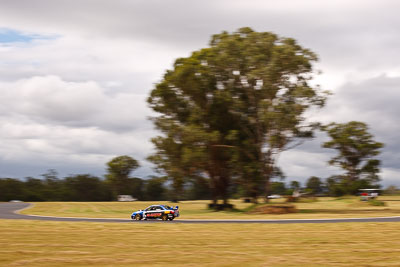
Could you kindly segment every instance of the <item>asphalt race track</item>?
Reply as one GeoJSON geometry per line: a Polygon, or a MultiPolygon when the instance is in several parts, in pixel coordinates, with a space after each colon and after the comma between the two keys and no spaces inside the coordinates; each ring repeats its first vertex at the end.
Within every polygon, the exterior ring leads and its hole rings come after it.
{"type": "Polygon", "coordinates": [[[330,223],[353,222],[400,222],[400,216],[394,217],[361,218],[333,219],[297,219],[275,220],[193,220],[177,219],[173,221],[164,222],[159,220],[136,221],[129,219],[112,219],[90,218],[81,218],[59,217],[25,215],[19,214],[17,212],[30,206],[29,203],[18,202],[16,203],[0,203],[0,219],[13,219],[36,220],[59,221],[89,222],[102,222],[125,223],[196,223],[239,223],[243,224],[254,223],[277,223],[281,224],[296,223],[330,223]]]}

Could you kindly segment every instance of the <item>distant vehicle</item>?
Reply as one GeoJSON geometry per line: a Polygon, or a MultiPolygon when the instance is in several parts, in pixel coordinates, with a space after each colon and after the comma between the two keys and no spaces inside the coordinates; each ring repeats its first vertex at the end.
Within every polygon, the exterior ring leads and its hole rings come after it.
{"type": "Polygon", "coordinates": [[[137,199],[132,197],[131,195],[118,195],[118,201],[136,201],[137,199]]]}
{"type": "Polygon", "coordinates": [[[283,196],[275,194],[273,195],[268,196],[268,199],[278,199],[282,197],[283,196]]]}
{"type": "Polygon", "coordinates": [[[22,202],[24,201],[18,200],[10,200],[9,202],[17,203],[22,202]]]}
{"type": "Polygon", "coordinates": [[[379,189],[359,189],[360,192],[361,190],[360,196],[360,200],[363,201],[368,201],[368,200],[377,198],[379,194],[379,189]]]}
{"type": "Polygon", "coordinates": [[[160,219],[164,221],[170,220],[171,222],[174,218],[179,217],[179,213],[178,206],[174,208],[166,205],[152,205],[145,209],[134,212],[130,215],[132,220],[137,220],[160,219]]]}

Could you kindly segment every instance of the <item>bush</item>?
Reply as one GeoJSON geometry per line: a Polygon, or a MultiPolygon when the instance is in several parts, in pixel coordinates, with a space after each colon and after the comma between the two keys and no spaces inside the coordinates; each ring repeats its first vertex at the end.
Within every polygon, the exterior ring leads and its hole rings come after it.
{"type": "Polygon", "coordinates": [[[374,199],[370,199],[369,201],[368,199],[368,204],[374,206],[385,206],[386,204],[385,202],[374,199]]]}
{"type": "Polygon", "coordinates": [[[295,197],[290,195],[286,198],[286,202],[297,202],[298,201],[298,197],[295,197]]]}
{"type": "Polygon", "coordinates": [[[286,202],[297,202],[306,203],[317,202],[318,200],[318,198],[314,196],[300,196],[302,197],[287,196],[286,198],[286,202]]]}
{"type": "Polygon", "coordinates": [[[273,204],[275,205],[265,205],[256,207],[247,213],[252,214],[281,214],[294,213],[298,212],[297,208],[293,205],[287,204],[283,204],[279,205],[273,204]]]}
{"type": "Polygon", "coordinates": [[[213,209],[217,211],[229,210],[233,210],[234,209],[234,205],[230,204],[216,204],[210,203],[209,205],[208,203],[208,208],[211,209],[213,209]]]}

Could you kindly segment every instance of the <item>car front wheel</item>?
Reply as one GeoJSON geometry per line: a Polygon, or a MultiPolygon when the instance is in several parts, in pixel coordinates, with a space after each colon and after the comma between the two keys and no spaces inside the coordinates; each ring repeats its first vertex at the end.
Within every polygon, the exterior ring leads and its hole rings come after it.
{"type": "Polygon", "coordinates": [[[134,218],[136,218],[134,219],[138,221],[142,219],[140,214],[136,214],[134,218]]]}

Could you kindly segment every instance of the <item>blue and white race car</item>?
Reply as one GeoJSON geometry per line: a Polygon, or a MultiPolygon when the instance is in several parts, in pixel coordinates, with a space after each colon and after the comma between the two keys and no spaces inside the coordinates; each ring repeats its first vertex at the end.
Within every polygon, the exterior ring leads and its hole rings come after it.
{"type": "Polygon", "coordinates": [[[131,216],[132,220],[140,220],[157,219],[161,219],[164,221],[171,220],[171,222],[174,218],[179,217],[179,213],[178,206],[174,208],[166,205],[152,205],[145,209],[134,212],[133,212],[131,216]]]}

